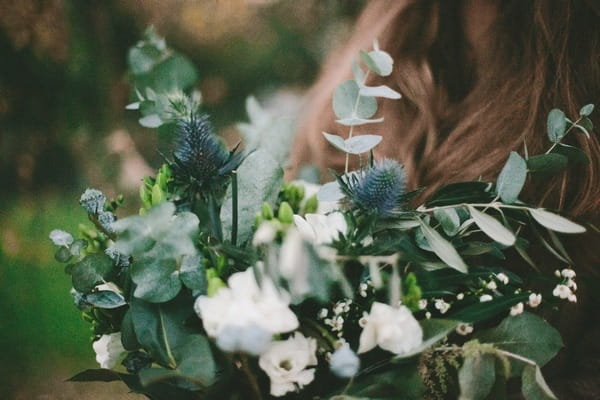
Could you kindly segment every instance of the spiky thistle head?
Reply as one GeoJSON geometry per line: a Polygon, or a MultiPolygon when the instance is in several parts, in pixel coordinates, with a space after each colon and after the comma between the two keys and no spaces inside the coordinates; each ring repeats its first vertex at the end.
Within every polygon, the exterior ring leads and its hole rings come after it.
{"type": "Polygon", "coordinates": [[[350,206],[365,211],[375,211],[381,218],[388,218],[393,216],[398,213],[405,202],[406,178],[403,166],[394,160],[388,159],[384,159],[376,162],[371,166],[341,178],[341,186],[346,195],[350,206]]]}
{"type": "Polygon", "coordinates": [[[176,147],[174,152],[175,166],[175,172],[179,177],[184,176],[190,177],[196,180],[200,186],[211,186],[216,183],[222,183],[224,178],[228,177],[234,169],[238,167],[242,160],[242,156],[234,151],[229,152],[215,134],[207,115],[197,116],[193,114],[188,118],[182,119],[178,122],[176,147]]]}

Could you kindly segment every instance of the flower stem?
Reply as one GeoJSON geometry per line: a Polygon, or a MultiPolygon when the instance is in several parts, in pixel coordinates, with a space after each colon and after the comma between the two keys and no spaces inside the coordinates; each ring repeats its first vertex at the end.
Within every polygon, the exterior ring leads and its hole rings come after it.
{"type": "MultiPolygon", "coordinates": [[[[352,114],[356,115],[360,101],[360,91],[359,89],[359,94],[357,94],[357,97],[354,106],[352,114]]],[[[346,152],[345,157],[345,174],[349,173],[348,172],[349,164],[349,153],[346,152]]],[[[368,69],[364,76],[363,83],[359,84],[359,88],[365,84],[369,75],[370,71],[368,69]]],[[[351,125],[349,130],[348,139],[351,139],[353,136],[354,125],[351,125]]]]}

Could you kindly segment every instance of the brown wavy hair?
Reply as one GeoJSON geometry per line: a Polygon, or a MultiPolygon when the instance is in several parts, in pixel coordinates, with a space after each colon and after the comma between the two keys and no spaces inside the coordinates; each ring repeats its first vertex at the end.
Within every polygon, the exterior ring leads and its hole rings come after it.
{"type": "MultiPolygon", "coordinates": [[[[347,129],[335,123],[330,100],[335,86],[351,76],[349,66],[360,49],[370,49],[373,39],[378,38],[381,48],[390,53],[395,61],[393,75],[384,79],[371,79],[372,85],[380,81],[403,93],[404,99],[380,102],[379,116],[386,118],[384,124],[368,125],[358,133],[376,133],[384,136],[384,141],[375,151],[376,157],[392,157],[404,163],[412,187],[426,187],[426,195],[443,183],[477,179],[494,180],[505,162],[510,151],[523,152],[525,145],[530,154],[541,154],[550,144],[546,135],[546,117],[551,108],[561,108],[571,118],[576,117],[581,106],[598,101],[600,90],[600,11],[594,0],[497,0],[497,18],[486,33],[484,46],[477,56],[465,38],[461,15],[460,1],[444,0],[370,0],[365,8],[347,45],[333,54],[309,97],[308,107],[300,124],[292,158],[292,176],[303,164],[315,163],[324,173],[329,167],[339,171],[343,169],[343,156],[323,140],[322,131],[347,135],[347,129]]],[[[595,134],[590,141],[577,132],[571,132],[566,141],[583,149],[591,160],[587,165],[573,167],[538,186],[529,182],[524,198],[529,201],[565,211],[574,216],[597,216],[600,205],[600,144],[595,134]]],[[[598,126],[600,112],[596,111],[591,117],[598,126]]]]}
{"type": "MultiPolygon", "coordinates": [[[[346,45],[331,56],[309,96],[304,116],[300,122],[289,175],[295,175],[303,164],[313,164],[319,167],[326,181],[328,168],[343,172],[344,157],[324,140],[321,131],[347,136],[347,129],[336,123],[331,104],[332,93],[340,82],[351,77],[350,66],[359,49],[370,49],[374,38],[379,38],[380,47],[390,53],[396,62],[391,77],[371,79],[370,84],[385,83],[403,94],[403,99],[381,101],[378,115],[386,118],[382,124],[368,125],[357,133],[376,133],[384,136],[383,142],[376,148],[375,156],[396,158],[404,164],[412,188],[426,186],[425,197],[442,184],[473,179],[495,180],[511,150],[539,154],[547,150],[550,144],[546,134],[547,113],[553,108],[559,108],[572,118],[577,118],[580,107],[589,103],[600,103],[600,4],[597,0],[500,0],[488,3],[497,7],[494,20],[481,39],[477,49],[473,49],[466,38],[460,0],[370,0],[357,22],[355,33],[346,45]]],[[[567,348],[554,363],[561,379],[552,378],[552,386],[563,398],[600,399],[599,353],[600,324],[592,316],[597,312],[600,271],[600,235],[591,229],[587,235],[567,239],[567,247],[573,249],[580,283],[579,304],[566,307],[553,317],[561,328],[567,348]]],[[[568,170],[542,181],[535,179],[527,183],[523,200],[556,209],[597,225],[600,218],[600,146],[597,134],[588,139],[578,132],[571,132],[565,142],[583,148],[590,163],[570,166],[568,170]]],[[[559,267],[555,260],[549,260],[542,265],[547,270],[559,267]]],[[[597,127],[600,122],[598,109],[591,117],[597,127]]],[[[510,261],[511,268],[520,269],[519,263],[510,261]]]]}

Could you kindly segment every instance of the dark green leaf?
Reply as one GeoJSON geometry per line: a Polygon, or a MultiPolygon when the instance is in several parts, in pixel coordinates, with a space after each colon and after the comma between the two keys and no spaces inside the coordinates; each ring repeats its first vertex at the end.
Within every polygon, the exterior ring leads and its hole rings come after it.
{"type": "Polygon", "coordinates": [[[131,308],[125,314],[121,323],[121,341],[125,350],[130,351],[136,350],[140,348],[140,344],[135,333],[132,317],[131,308]]]}
{"type": "Polygon", "coordinates": [[[437,190],[426,203],[426,207],[434,207],[452,205],[458,205],[462,203],[474,203],[491,201],[494,197],[490,190],[491,186],[490,184],[483,182],[461,182],[444,186],[437,190]]]}
{"type": "Polygon", "coordinates": [[[535,365],[525,365],[522,376],[522,392],[526,400],[556,400],[556,397],[545,381],[539,366],[535,365]]]}
{"type": "MultiPolygon", "coordinates": [[[[483,331],[476,334],[475,337],[482,343],[490,343],[501,349],[522,356],[535,362],[542,367],[555,356],[563,345],[561,337],[558,331],[541,318],[528,312],[525,312],[517,316],[506,317],[498,327],[483,331]]],[[[521,374],[524,365],[521,361],[510,359],[511,363],[511,372],[512,376],[521,374]]]]}
{"type": "Polygon", "coordinates": [[[569,161],[574,162],[585,164],[589,163],[589,159],[585,152],[579,148],[573,146],[567,145],[561,143],[554,148],[550,154],[559,154],[567,157],[569,161]]]}
{"type": "Polygon", "coordinates": [[[177,360],[181,358],[179,352],[189,335],[189,331],[185,324],[185,320],[191,316],[193,308],[193,298],[182,295],[167,303],[153,304],[133,297],[131,304],[131,314],[136,336],[144,349],[161,365],[168,368],[175,368],[178,364],[177,360]]]}
{"type": "Polygon", "coordinates": [[[418,372],[417,366],[412,363],[394,365],[397,367],[378,373],[373,373],[366,376],[361,376],[355,377],[354,382],[345,393],[362,399],[392,400],[420,400],[425,389],[418,372]]]}
{"type": "Polygon", "coordinates": [[[493,354],[482,354],[478,352],[470,356],[466,357],[458,375],[460,388],[460,395],[459,400],[482,400],[486,398],[492,389],[495,381],[495,360],[493,354]]]}
{"type": "Polygon", "coordinates": [[[567,167],[568,163],[568,158],[563,155],[555,153],[549,153],[530,157],[527,161],[527,165],[528,169],[532,172],[543,172],[554,173],[562,170],[567,167]]]}
{"type": "Polygon", "coordinates": [[[78,291],[84,293],[90,293],[95,287],[95,286],[104,282],[104,278],[107,277],[112,270],[113,266],[111,259],[104,254],[89,254],[81,261],[75,264],[71,272],[73,287],[78,291]]]}
{"type": "Polygon", "coordinates": [[[524,301],[528,298],[528,294],[507,295],[485,302],[480,302],[466,307],[450,315],[451,318],[465,322],[472,323],[492,319],[501,313],[506,312],[513,306],[520,302],[524,301]]]}
{"type": "Polygon", "coordinates": [[[68,247],[61,246],[56,251],[54,256],[56,261],[63,263],[67,262],[71,259],[72,255],[68,247]]]}
{"type": "Polygon", "coordinates": [[[496,187],[496,192],[505,203],[510,204],[514,203],[517,199],[524,185],[527,175],[527,165],[524,159],[520,155],[515,152],[511,152],[507,161],[500,173],[497,180],[496,187]]]}
{"type": "Polygon", "coordinates": [[[567,121],[564,112],[558,109],[554,109],[550,111],[547,120],[547,131],[549,139],[554,143],[559,142],[565,134],[567,121]]]}

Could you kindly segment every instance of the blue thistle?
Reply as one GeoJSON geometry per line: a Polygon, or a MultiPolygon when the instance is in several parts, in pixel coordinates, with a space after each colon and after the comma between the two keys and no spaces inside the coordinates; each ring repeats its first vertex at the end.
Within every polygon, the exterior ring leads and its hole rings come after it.
{"type": "Polygon", "coordinates": [[[348,201],[352,207],[365,211],[375,211],[381,218],[388,218],[393,216],[398,213],[405,202],[406,178],[403,166],[396,161],[389,159],[385,159],[376,162],[371,166],[340,178],[342,190],[346,193],[348,201]]]}
{"type": "Polygon", "coordinates": [[[227,151],[224,146],[215,134],[207,115],[197,117],[193,115],[189,118],[183,119],[178,123],[176,148],[174,152],[175,166],[175,173],[180,176],[192,177],[202,187],[209,189],[215,184],[224,183],[223,178],[227,177],[238,167],[242,160],[241,154],[227,151]]]}

